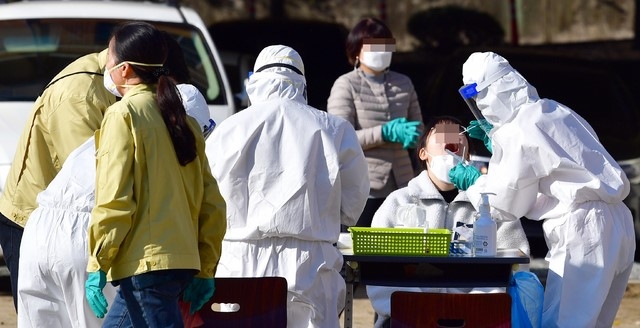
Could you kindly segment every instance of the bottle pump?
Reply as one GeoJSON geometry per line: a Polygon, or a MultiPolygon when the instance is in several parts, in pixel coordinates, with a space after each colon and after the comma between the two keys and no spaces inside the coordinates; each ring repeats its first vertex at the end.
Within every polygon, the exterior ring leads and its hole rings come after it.
{"type": "Polygon", "coordinates": [[[490,207],[488,199],[488,194],[495,195],[494,193],[484,192],[486,193],[481,193],[482,200],[479,209],[479,217],[474,224],[473,233],[473,250],[475,256],[495,256],[497,252],[497,247],[496,243],[497,235],[497,224],[492,218],[490,212],[490,207]]]}

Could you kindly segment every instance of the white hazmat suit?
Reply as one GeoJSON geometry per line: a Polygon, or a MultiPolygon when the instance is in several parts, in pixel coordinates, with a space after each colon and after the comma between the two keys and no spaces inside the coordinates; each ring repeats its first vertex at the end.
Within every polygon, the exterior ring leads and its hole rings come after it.
{"type": "MultiPolygon", "coordinates": [[[[86,269],[88,254],[86,231],[94,204],[95,176],[95,141],[92,137],[71,153],[60,171],[45,190],[39,193],[37,197],[38,206],[32,213],[25,227],[20,252],[20,273],[18,279],[18,327],[50,327],[54,328],[79,327],[100,327],[103,321],[95,316],[85,298],[85,282],[88,275],[86,269]]],[[[115,296],[115,288],[109,284],[102,291],[110,305],[115,296]]]]}
{"type": "Polygon", "coordinates": [[[339,327],[339,312],[344,306],[346,284],[340,273],[343,262],[342,255],[334,245],[338,240],[341,224],[354,225],[363,209],[369,192],[369,183],[366,161],[352,125],[347,121],[306,105],[306,85],[303,62],[298,53],[289,47],[277,45],[266,47],[258,56],[247,86],[251,106],[223,121],[213,132],[207,150],[213,174],[226,201],[228,223],[216,277],[245,277],[284,276],[288,283],[288,327],[339,327]]]}
{"type": "Polygon", "coordinates": [[[593,129],[583,118],[567,107],[552,100],[539,98],[536,90],[502,56],[490,52],[472,54],[463,65],[463,83],[468,84],[489,85],[478,91],[475,101],[479,110],[493,127],[489,134],[493,151],[489,166],[488,174],[480,176],[467,192],[474,205],[479,204],[479,191],[495,192],[498,196],[491,198],[492,216],[499,220],[513,220],[524,216],[532,220],[544,220],[543,227],[548,248],[549,271],[546,285],[542,327],[611,327],[626,287],[632,266],[635,249],[635,240],[632,214],[623,202],[630,189],[629,182],[624,172],[599,141],[593,129]]]}

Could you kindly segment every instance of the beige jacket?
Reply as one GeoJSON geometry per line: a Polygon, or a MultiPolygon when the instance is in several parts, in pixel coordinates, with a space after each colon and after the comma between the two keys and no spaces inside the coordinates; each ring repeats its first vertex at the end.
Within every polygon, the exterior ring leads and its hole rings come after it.
{"type": "Polygon", "coordinates": [[[59,73],[36,101],[32,112],[22,133],[12,165],[6,181],[4,192],[0,198],[0,212],[19,225],[24,227],[30,214],[37,206],[36,197],[38,193],[44,190],[60,170],[69,154],[93,135],[100,126],[105,109],[116,101],[115,97],[108,92],[103,85],[102,73],[107,60],[107,49],[99,53],[95,53],[84,56],[71,63],[59,73]]]}
{"type": "Polygon", "coordinates": [[[420,108],[415,90],[411,81],[407,76],[391,71],[385,73],[384,82],[380,83],[366,76],[359,68],[339,77],[334,83],[328,100],[327,111],[349,121],[355,127],[359,142],[367,160],[371,190],[378,190],[384,187],[392,171],[398,188],[406,186],[409,180],[415,176],[408,153],[399,143],[390,143],[383,140],[382,133],[382,126],[394,118],[405,117],[411,121],[423,121],[420,108]]]}

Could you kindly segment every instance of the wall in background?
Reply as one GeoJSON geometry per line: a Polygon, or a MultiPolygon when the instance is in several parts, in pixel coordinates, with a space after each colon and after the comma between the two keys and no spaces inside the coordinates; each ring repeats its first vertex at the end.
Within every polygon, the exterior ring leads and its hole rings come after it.
{"type": "Polygon", "coordinates": [[[398,49],[406,51],[414,49],[420,43],[407,32],[407,22],[413,13],[447,5],[457,5],[487,13],[494,17],[504,28],[506,42],[511,42],[516,36],[519,44],[559,43],[633,38],[635,7],[635,0],[448,0],[252,0],[182,0],[183,3],[196,9],[208,25],[222,21],[251,18],[260,19],[269,17],[272,4],[282,3],[285,17],[300,19],[310,19],[341,23],[349,29],[363,17],[372,16],[385,19],[397,39],[398,49]]]}

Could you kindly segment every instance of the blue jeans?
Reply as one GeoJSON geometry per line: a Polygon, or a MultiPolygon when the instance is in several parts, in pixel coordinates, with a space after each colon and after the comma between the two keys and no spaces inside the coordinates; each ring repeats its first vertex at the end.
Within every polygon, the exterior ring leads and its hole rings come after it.
{"type": "Polygon", "coordinates": [[[14,304],[17,313],[17,286],[19,267],[19,261],[21,241],[24,229],[23,228],[0,213],[0,246],[2,249],[4,260],[10,273],[11,290],[14,304]]]}
{"type": "Polygon", "coordinates": [[[196,270],[159,270],[125,278],[114,282],[114,285],[119,285],[119,289],[106,317],[102,327],[140,327],[179,328],[183,327],[183,319],[179,308],[178,301],[186,287],[196,273],[196,270]]]}

